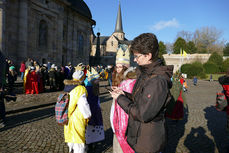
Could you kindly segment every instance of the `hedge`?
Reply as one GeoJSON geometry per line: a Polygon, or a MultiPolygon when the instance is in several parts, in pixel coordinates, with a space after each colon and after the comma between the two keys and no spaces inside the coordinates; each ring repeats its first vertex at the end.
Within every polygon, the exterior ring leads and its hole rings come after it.
{"type": "Polygon", "coordinates": [[[208,63],[203,64],[204,69],[206,74],[215,74],[221,71],[220,70],[220,69],[218,65],[214,63],[210,62],[206,62],[208,63]]]}
{"type": "Polygon", "coordinates": [[[200,78],[206,78],[206,75],[204,71],[203,65],[199,62],[195,62],[191,64],[185,64],[181,66],[181,72],[187,74],[188,79],[189,78],[194,78],[192,77],[196,76],[200,78]]]}
{"type": "Polygon", "coordinates": [[[224,59],[222,66],[222,70],[223,72],[227,72],[229,69],[229,58],[225,60],[224,59]]]}

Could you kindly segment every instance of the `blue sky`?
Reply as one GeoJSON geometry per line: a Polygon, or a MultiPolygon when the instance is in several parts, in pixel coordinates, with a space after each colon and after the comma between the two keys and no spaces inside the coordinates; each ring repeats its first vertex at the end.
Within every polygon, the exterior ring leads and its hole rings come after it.
{"type": "MultiPolygon", "coordinates": [[[[221,39],[229,43],[229,0],[120,0],[121,5],[123,28],[126,38],[130,40],[142,33],[149,32],[155,33],[157,36],[159,41],[162,41],[166,43],[173,43],[176,39],[177,33],[183,30],[186,31],[192,32],[203,27],[214,27],[218,30],[222,31],[221,39]]],[[[96,25],[94,29],[95,34],[99,31],[101,34],[101,36],[110,36],[114,32],[118,8],[119,0],[84,0],[90,9],[92,14],[92,18],[96,21],[96,25]]]]}

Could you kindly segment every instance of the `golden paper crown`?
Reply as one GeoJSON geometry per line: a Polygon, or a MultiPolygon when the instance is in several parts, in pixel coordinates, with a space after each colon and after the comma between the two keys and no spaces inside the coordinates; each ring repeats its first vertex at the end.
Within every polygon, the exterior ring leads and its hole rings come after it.
{"type": "Polygon", "coordinates": [[[99,77],[99,75],[97,71],[92,67],[91,66],[91,71],[87,70],[87,73],[88,81],[92,81],[92,80],[100,78],[99,77]]]}
{"type": "Polygon", "coordinates": [[[75,67],[75,71],[78,70],[82,70],[83,71],[85,67],[86,66],[82,64],[84,63],[80,63],[75,67]]]}
{"type": "Polygon", "coordinates": [[[124,44],[120,45],[119,45],[116,56],[116,64],[121,64],[129,66],[130,62],[130,54],[128,46],[124,44]]]}

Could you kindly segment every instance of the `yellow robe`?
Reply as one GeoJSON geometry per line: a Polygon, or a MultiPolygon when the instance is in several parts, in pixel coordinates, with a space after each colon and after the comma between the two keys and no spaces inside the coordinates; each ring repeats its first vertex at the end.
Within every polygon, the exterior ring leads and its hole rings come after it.
{"type": "Polygon", "coordinates": [[[23,80],[23,84],[24,90],[25,92],[25,87],[27,79],[27,76],[29,72],[29,69],[26,69],[24,75],[23,80]]]}
{"type": "Polygon", "coordinates": [[[87,124],[87,119],[84,119],[83,114],[80,112],[78,107],[77,106],[78,101],[80,97],[84,94],[88,95],[87,94],[87,91],[85,87],[81,85],[79,85],[73,89],[69,94],[70,94],[70,100],[68,110],[68,116],[69,120],[67,125],[64,126],[64,130],[65,142],[68,143],[85,143],[85,132],[87,124]]]}

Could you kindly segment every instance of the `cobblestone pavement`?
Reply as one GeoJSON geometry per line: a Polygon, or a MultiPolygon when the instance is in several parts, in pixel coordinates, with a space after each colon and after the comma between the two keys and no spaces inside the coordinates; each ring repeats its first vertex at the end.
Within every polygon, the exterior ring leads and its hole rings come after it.
{"type": "MultiPolygon", "coordinates": [[[[50,93],[44,93],[37,95],[30,95],[18,94],[18,98],[16,102],[10,102],[6,103],[7,116],[7,127],[0,129],[0,153],[68,153],[68,146],[64,143],[63,132],[63,127],[58,125],[55,120],[54,113],[54,107],[57,96],[60,92],[54,92],[50,93]]],[[[217,82],[199,81],[197,86],[193,86],[189,80],[188,83],[189,87],[187,92],[185,94],[188,107],[186,113],[185,118],[176,123],[170,120],[167,120],[168,137],[168,144],[164,152],[169,153],[227,153],[226,149],[229,144],[229,134],[225,131],[226,123],[226,114],[223,112],[219,112],[215,110],[214,106],[216,92],[221,90],[221,86],[217,82]]],[[[113,101],[104,87],[108,82],[101,82],[100,94],[101,101],[101,105],[103,117],[106,140],[96,144],[94,151],[96,153],[112,153],[112,144],[113,136],[109,121],[111,101],[113,101]]]]}

